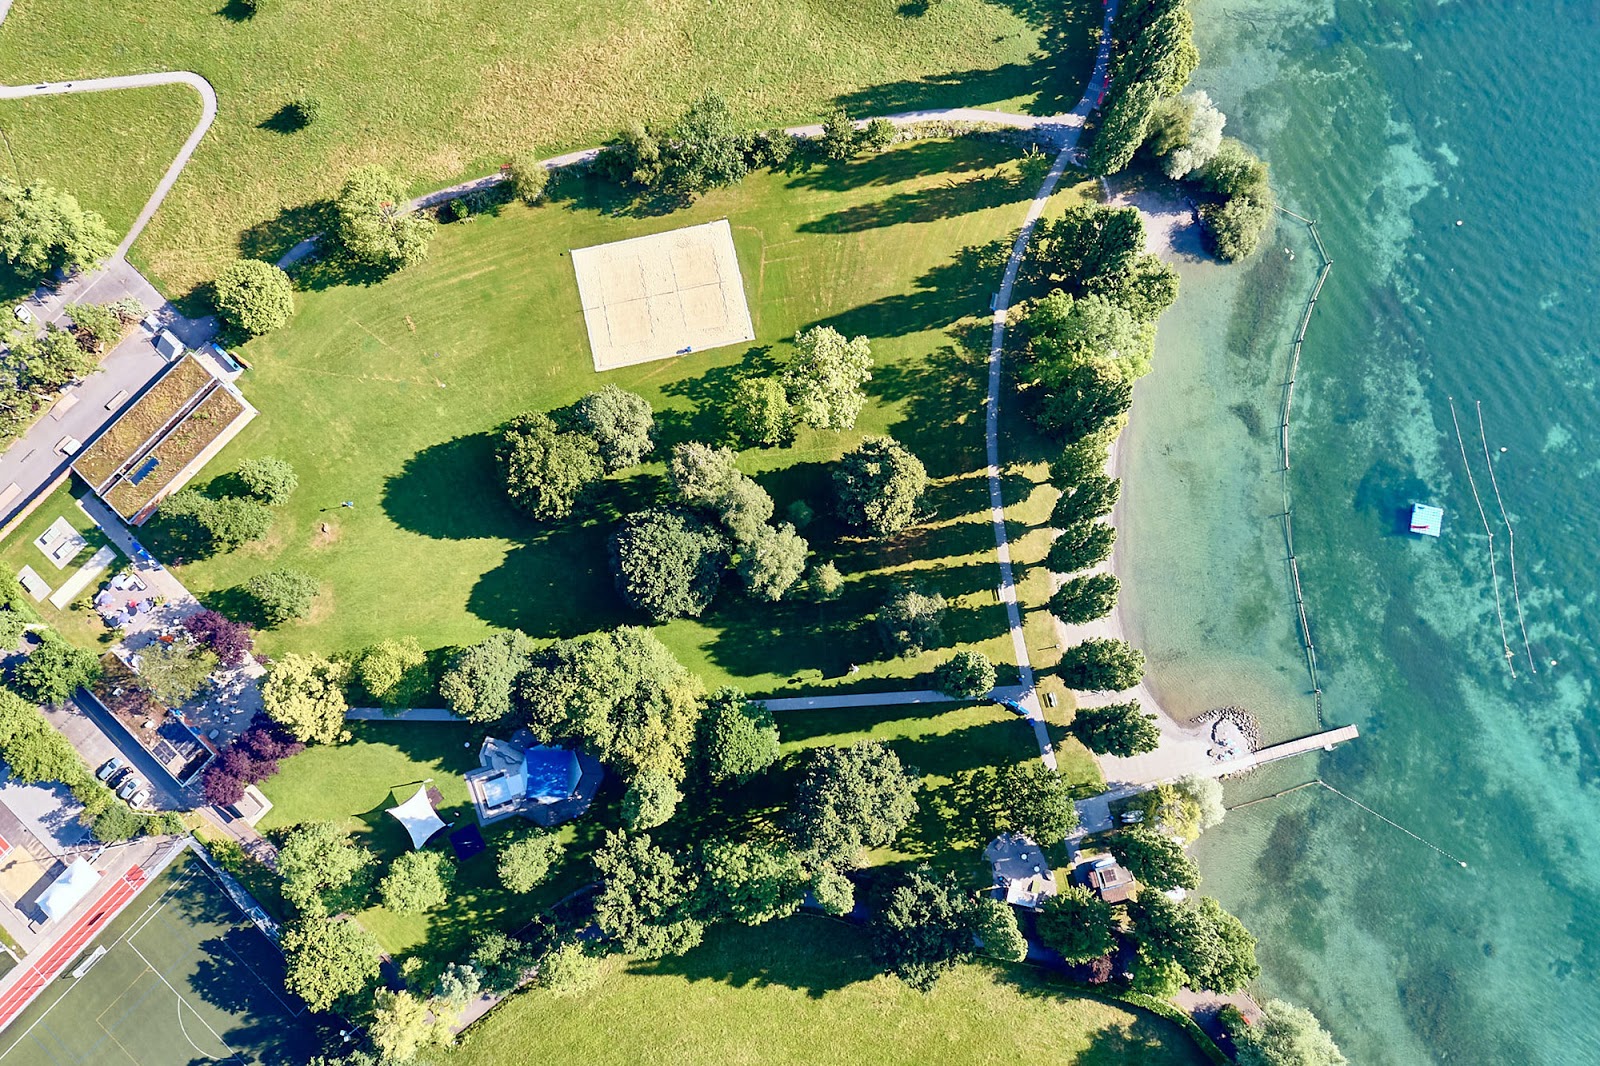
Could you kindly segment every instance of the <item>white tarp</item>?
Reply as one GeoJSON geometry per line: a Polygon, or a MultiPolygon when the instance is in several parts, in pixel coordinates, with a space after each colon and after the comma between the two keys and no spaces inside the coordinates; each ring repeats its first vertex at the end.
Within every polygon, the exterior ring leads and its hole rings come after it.
{"type": "Polygon", "coordinates": [[[47,921],[56,921],[66,916],[94,887],[101,875],[86,859],[79,857],[74,859],[39,898],[37,902],[38,909],[45,914],[47,921]]]}
{"type": "Polygon", "coordinates": [[[423,786],[406,802],[390,809],[388,813],[395,817],[406,829],[410,835],[414,848],[421,849],[431,837],[446,826],[434,810],[423,786]]]}

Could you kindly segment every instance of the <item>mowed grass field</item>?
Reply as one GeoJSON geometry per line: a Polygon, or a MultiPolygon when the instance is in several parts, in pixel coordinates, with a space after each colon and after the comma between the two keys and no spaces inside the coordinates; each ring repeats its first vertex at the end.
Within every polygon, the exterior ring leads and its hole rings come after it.
{"type": "MultiPolygon", "coordinates": [[[[306,234],[304,206],[331,195],[350,168],[372,161],[392,167],[421,191],[492,170],[516,151],[548,154],[601,142],[628,122],[669,120],[709,87],[719,90],[752,126],[811,122],[837,102],[862,115],[924,107],[998,104],[1052,114],[1072,107],[1088,77],[1101,6],[1085,0],[1038,4],[1035,0],[811,0],[779,5],[740,0],[666,0],[646,5],[615,0],[578,4],[424,0],[390,12],[358,0],[272,0],[253,19],[227,0],[21,0],[0,28],[0,67],[13,83],[188,68],[208,78],[220,96],[217,121],[134,253],[134,261],[171,297],[203,283],[240,251],[271,260],[306,234]],[[302,90],[320,100],[323,113],[310,129],[290,133],[273,117],[302,90]]],[[[83,148],[63,137],[51,168],[67,172],[83,148]]]]}
{"type": "Polygon", "coordinates": [[[492,428],[525,409],[555,409],[608,382],[641,392],[656,407],[663,454],[676,441],[721,439],[727,395],[736,375],[786,358],[795,331],[821,322],[870,339],[876,363],[867,406],[855,432],[803,432],[792,447],[746,452],[740,464],[773,494],[780,518],[799,500],[821,516],[804,530],[819,558],[837,561],[848,587],[837,603],[754,604],[730,582],[707,616],[662,625],[657,632],[708,686],[736,682],[752,695],[917,677],[956,646],[977,646],[1003,664],[1011,658],[993,553],[982,443],[988,301],[1039,166],[1001,145],[966,140],[915,142],[843,165],[789,174],[759,174],[669,217],[638,220],[609,211],[604,187],[573,181],[564,200],[441,228],[429,261],[372,287],[340,286],[302,294],[293,324],[243,349],[255,368],[240,385],[262,413],[207,471],[219,477],[247,456],[278,455],[295,464],[301,484],[265,542],[178,568],[188,587],[228,608],[230,588],[274,565],[305,569],[324,584],[311,618],[262,634],[264,650],[355,651],[380,639],[410,635],[432,648],[474,642],[500,626],[555,639],[635,621],[614,592],[605,545],[618,516],[651,502],[663,489],[661,462],[616,476],[597,505],[567,521],[540,525],[507,504],[493,462],[492,428]],[[592,366],[568,249],[720,218],[731,222],[758,341],[598,375],[592,366]],[[850,539],[830,518],[830,463],[866,434],[888,432],[919,454],[935,481],[925,500],[931,520],[884,542],[850,539]],[[914,659],[889,657],[870,618],[896,581],[917,580],[949,599],[942,646],[914,659]]]}
{"type": "Polygon", "coordinates": [[[1053,985],[1027,968],[982,964],[961,965],[926,996],[875,970],[864,931],[817,916],[799,915],[754,928],[718,927],[708,932],[706,943],[683,957],[655,963],[609,962],[607,975],[595,989],[564,998],[537,991],[516,996],[470,1030],[461,1048],[428,1054],[438,1066],[485,1066],[509,1062],[584,1062],[593,1066],[813,1064],[820,1066],[981,1066],[1029,1062],[1089,1066],[1196,1066],[1207,1061],[1187,1035],[1167,1021],[1053,985]]]}

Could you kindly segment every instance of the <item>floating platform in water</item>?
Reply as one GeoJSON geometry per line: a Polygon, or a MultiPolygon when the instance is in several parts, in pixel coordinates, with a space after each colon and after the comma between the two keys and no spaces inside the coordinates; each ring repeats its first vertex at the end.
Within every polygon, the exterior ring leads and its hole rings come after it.
{"type": "Polygon", "coordinates": [[[1423,504],[1413,504],[1409,530],[1414,534],[1438,538],[1441,534],[1443,514],[1442,508],[1423,504]]]}

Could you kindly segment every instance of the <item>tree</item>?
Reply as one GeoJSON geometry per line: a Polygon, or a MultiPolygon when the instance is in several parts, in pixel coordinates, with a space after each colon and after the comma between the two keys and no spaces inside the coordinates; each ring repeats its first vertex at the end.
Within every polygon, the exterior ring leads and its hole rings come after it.
{"type": "Polygon", "coordinates": [[[1040,225],[1038,235],[1030,246],[1027,268],[1036,284],[1060,285],[1073,295],[1085,295],[1129,273],[1143,252],[1146,242],[1145,223],[1136,208],[1112,207],[1096,204],[1071,205],[1059,218],[1040,225]]]}
{"type": "Polygon", "coordinates": [[[752,166],[769,168],[775,170],[783,168],[790,160],[798,143],[797,138],[782,129],[770,129],[756,132],[752,137],[748,154],[752,166]]]}
{"type": "Polygon", "coordinates": [[[243,587],[244,593],[252,600],[261,619],[269,627],[307,616],[320,587],[317,579],[303,572],[287,569],[277,569],[256,575],[248,580],[243,587]]]}
{"type": "Polygon", "coordinates": [[[374,937],[353,920],[310,916],[285,929],[281,942],[285,958],[285,987],[304,1001],[312,1011],[328,1011],[341,999],[362,991],[378,977],[380,970],[380,949],[374,937]]]}
{"type": "Polygon", "coordinates": [[[290,652],[272,664],[261,687],[262,704],[267,714],[301,741],[329,744],[337,743],[346,737],[344,718],[348,706],[344,696],[344,686],[348,673],[348,664],[316,655],[290,652]]]}
{"type": "Polygon", "coordinates": [[[542,413],[530,412],[513,419],[500,428],[496,453],[509,498],[513,503],[542,522],[568,517],[604,476],[604,467],[596,442],[582,433],[560,431],[552,419],[542,413]]]}
{"type": "Polygon", "coordinates": [[[780,751],[779,734],[772,715],[764,703],[748,701],[738,689],[724,686],[706,699],[699,721],[696,741],[699,764],[711,784],[721,784],[731,781],[742,783],[776,762],[780,751]]]}
{"type": "Polygon", "coordinates": [[[405,852],[394,860],[380,884],[380,894],[384,906],[398,913],[420,913],[443,906],[448,900],[450,887],[456,874],[456,863],[442,851],[417,850],[405,852]]]}
{"type": "Polygon", "coordinates": [[[1129,909],[1139,950],[1140,969],[1159,969],[1169,964],[1177,967],[1182,980],[1198,990],[1205,987],[1198,975],[1205,975],[1220,967],[1229,965],[1228,949],[1223,943],[1215,926],[1196,908],[1175,902],[1159,892],[1142,892],[1129,909]]]}
{"type": "Polygon", "coordinates": [[[216,654],[221,666],[232,667],[240,665],[253,649],[252,630],[248,625],[232,621],[214,610],[204,609],[184,619],[183,626],[189,635],[216,654]]]}
{"type": "Polygon", "coordinates": [[[247,336],[261,335],[284,326],[294,314],[295,309],[292,284],[287,274],[275,265],[254,259],[239,259],[224,268],[214,282],[213,296],[218,315],[226,325],[247,336]]]}
{"type": "Polygon", "coordinates": [[[952,696],[971,699],[982,697],[993,689],[996,678],[995,670],[988,658],[978,651],[962,649],[936,667],[934,673],[934,687],[940,691],[952,696]]]}
{"type": "Polygon", "coordinates": [[[507,177],[512,194],[529,206],[537,204],[545,195],[550,179],[550,170],[545,164],[530,153],[519,153],[510,160],[507,177]]]}
{"type": "Polygon", "coordinates": [[[601,459],[608,471],[616,471],[637,465],[653,450],[654,415],[648,401],[634,393],[623,390],[614,385],[607,385],[601,390],[587,394],[574,407],[574,420],[579,428],[595,442],[601,459]]]}
{"type": "Polygon", "coordinates": [[[683,796],[672,776],[661,770],[644,770],[639,773],[630,784],[623,797],[622,810],[624,824],[631,830],[646,830],[663,824],[671,818],[683,796]]]}
{"type": "Polygon", "coordinates": [[[1110,106],[1103,111],[1085,162],[1086,169],[1097,175],[1113,175],[1125,169],[1146,138],[1149,124],[1159,94],[1151,84],[1141,81],[1131,85],[1115,96],[1110,106]]]}
{"type": "Polygon", "coordinates": [[[1224,791],[1221,782],[1214,777],[1192,774],[1180,778],[1175,784],[1175,788],[1194,802],[1198,811],[1198,828],[1202,831],[1223,823],[1227,810],[1224,804],[1224,791]]]}
{"type": "MultiPolygon", "coordinates": [[[[1071,380],[1076,367],[1086,363],[1102,363],[1119,378],[1130,383],[1149,372],[1154,333],[1152,324],[1136,320],[1130,312],[1104,295],[1092,292],[1079,298],[1058,290],[1036,303],[1025,319],[1027,334],[1025,356],[1034,378],[1032,388],[1048,392],[1064,392],[1084,386],[1071,380]]],[[[1070,408],[1041,404],[1041,415],[1050,415],[1059,421],[1070,416],[1070,408]]],[[[1087,421],[1081,429],[1093,425],[1087,421]]]]}
{"type": "Polygon", "coordinates": [[[836,564],[830,560],[813,566],[807,581],[808,589],[812,596],[820,602],[829,602],[838,598],[843,593],[845,581],[836,564]]]}
{"type": "Polygon", "coordinates": [[[1020,962],[1027,958],[1028,944],[1020,929],[1014,909],[1009,905],[997,899],[981,897],[974,902],[974,932],[981,943],[983,952],[991,957],[1008,962],[1020,962]]]}
{"type": "Polygon", "coordinates": [[[176,708],[185,703],[199,691],[219,664],[219,656],[190,639],[175,639],[171,643],[157,642],[141,652],[138,670],[140,684],[165,706],[176,708]]]}
{"type": "MultiPolygon", "coordinates": [[[[124,315],[127,310],[127,297],[114,304],[90,304],[76,303],[66,307],[74,328],[77,332],[80,346],[97,351],[114,344],[120,339],[130,320],[124,315]]],[[[133,320],[143,316],[142,308],[134,302],[139,312],[133,320]]]]}
{"type": "Polygon", "coordinates": [[[891,654],[914,655],[938,644],[942,637],[941,623],[946,609],[946,600],[937,592],[928,594],[915,584],[898,585],[878,613],[878,625],[891,654]]]}
{"type": "Polygon", "coordinates": [[[1143,654],[1124,641],[1116,639],[1092,638],[1067,649],[1062,658],[1061,675],[1070,688],[1082,691],[1120,691],[1134,687],[1142,678],[1145,662],[1143,654]]]}
{"type": "Polygon", "coordinates": [[[1229,1031],[1237,1048],[1239,1066],[1346,1066],[1347,1060],[1315,1016],[1310,1011],[1276,999],[1269,999],[1262,1006],[1260,1019],[1253,1024],[1229,1031]]]}
{"type": "Polygon", "coordinates": [[[374,861],[372,853],[352,840],[349,833],[332,821],[302,823],[288,830],[279,844],[277,862],[284,897],[301,911],[323,913],[324,896],[349,888],[374,861]]]}
{"type": "Polygon", "coordinates": [[[503,996],[518,988],[535,964],[537,956],[533,946],[496,930],[479,935],[470,958],[471,965],[480,976],[482,991],[492,996],[503,996]]]}
{"type": "Polygon", "coordinates": [[[433,689],[433,681],[427,666],[427,657],[414,636],[397,640],[387,639],[365,649],[355,663],[356,678],[371,698],[386,707],[414,706],[433,689]]]}
{"type": "Polygon", "coordinates": [[[250,458],[241,463],[237,474],[249,494],[269,505],[276,506],[286,502],[298,487],[298,479],[292,465],[285,460],[269,456],[250,458]]]}
{"type": "Polygon", "coordinates": [[[101,674],[99,659],[92,652],[76,647],[52,630],[45,630],[38,634],[42,643],[15,666],[13,675],[16,686],[24,697],[36,704],[51,705],[65,702],[79,687],[89,683],[101,674]]]}
{"type": "MultiPolygon", "coordinates": [[[[36,400],[96,370],[96,360],[84,350],[72,333],[49,324],[42,334],[36,336],[27,332],[10,343],[10,356],[6,363],[4,379],[13,404],[22,406],[15,416],[25,420],[34,413],[36,400]]],[[[18,425],[16,430],[19,434],[24,426],[18,425]]]]}
{"type": "Polygon", "coordinates": [[[1259,246],[1261,239],[1274,220],[1274,201],[1253,199],[1248,197],[1237,197],[1220,204],[1205,204],[1200,211],[1201,221],[1209,244],[1220,259],[1230,262],[1249,257],[1259,246]]]}
{"type": "Polygon", "coordinates": [[[785,373],[784,380],[795,417],[799,422],[821,429],[853,429],[866,400],[862,386],[870,379],[873,361],[869,343],[864,335],[847,340],[833,327],[818,326],[795,336],[796,357],[785,373]]]}
{"type": "Polygon", "coordinates": [[[622,522],[609,543],[616,590],[628,605],[658,623],[677,617],[698,617],[709,607],[717,592],[728,557],[727,540],[697,517],[678,509],[656,508],[631,515],[622,522]]]}
{"type": "MultiPolygon", "coordinates": [[[[300,92],[284,106],[284,115],[294,126],[296,130],[305,129],[317,121],[321,114],[322,106],[319,98],[306,92],[300,92]]],[[[253,18],[263,0],[242,0],[253,18]]]]}
{"type": "Polygon", "coordinates": [[[1199,182],[1208,190],[1225,200],[1244,198],[1263,200],[1270,196],[1270,174],[1268,166],[1245,143],[1233,138],[1223,138],[1214,157],[1200,169],[1199,182]]]}
{"type": "Polygon", "coordinates": [[[893,878],[872,920],[873,955],[886,969],[917,991],[930,992],[941,975],[972,954],[975,916],[973,902],[952,875],[936,880],[925,868],[893,878]]]}
{"type": "Polygon", "coordinates": [[[1020,833],[1041,842],[1062,841],[1079,823],[1068,782],[1056,771],[1035,760],[998,768],[983,767],[957,775],[959,807],[973,819],[980,839],[987,840],[1004,833],[1020,833]]]}
{"type": "Polygon", "coordinates": [[[517,696],[535,736],[543,742],[575,739],[627,778],[642,770],[655,768],[680,781],[699,715],[700,684],[650,631],[634,626],[556,642],[536,655],[518,681],[517,696]]]}
{"type": "Polygon", "coordinates": [[[1169,178],[1180,179],[1209,163],[1219,150],[1226,118],[1203,90],[1177,97],[1171,97],[1161,101],[1152,114],[1147,147],[1161,162],[1163,171],[1169,178]]]}
{"type": "Polygon", "coordinates": [[[515,679],[526,666],[535,649],[535,643],[523,633],[515,630],[491,636],[456,653],[440,678],[439,691],[447,706],[457,715],[479,723],[496,722],[512,712],[512,693],[515,679]]]}
{"type": "Polygon", "coordinates": [[[0,755],[17,781],[27,784],[49,781],[72,782],[86,777],[82,759],[61,733],[50,724],[38,707],[8,690],[0,688],[0,755]]]}
{"type": "Polygon", "coordinates": [[[1186,846],[1198,838],[1201,832],[1200,822],[1201,816],[1200,805],[1188,793],[1172,784],[1161,783],[1137,796],[1135,802],[1144,815],[1142,827],[1156,830],[1186,846]]]}
{"type": "Polygon", "coordinates": [[[668,464],[668,478],[671,491],[680,502],[690,507],[705,509],[715,509],[735,477],[739,475],[735,465],[737,457],[731,449],[689,440],[674,446],[668,464]]]}
{"type": "Polygon", "coordinates": [[[844,108],[835,108],[824,120],[819,144],[824,158],[831,161],[840,161],[850,158],[858,151],[858,134],[853,121],[844,108]]]}
{"type": "Polygon", "coordinates": [[[39,182],[23,186],[0,176],[0,256],[25,277],[40,276],[58,268],[70,272],[88,268],[111,255],[116,245],[115,237],[102,217],[94,212],[83,209],[75,197],[39,182]]]}
{"type": "Polygon", "coordinates": [[[928,477],[922,462],[901,444],[889,437],[871,436],[839,460],[833,472],[839,515],[847,523],[874,536],[886,536],[905,528],[915,520],[917,504],[928,484],[928,477]]]}
{"type": "Polygon", "coordinates": [[[1219,943],[1219,950],[1209,957],[1200,972],[1189,974],[1196,987],[1228,994],[1241,991],[1261,974],[1255,951],[1257,941],[1238,918],[1223,909],[1218,901],[1210,897],[1201,897],[1197,907],[1200,918],[1210,926],[1219,943]]]}
{"type": "Polygon", "coordinates": [[[520,837],[500,849],[498,860],[498,876],[505,888],[514,893],[526,893],[545,881],[554,865],[564,853],[564,846],[556,833],[545,830],[538,830],[529,835],[520,837]]]}
{"type": "Polygon", "coordinates": [[[669,194],[683,201],[690,201],[708,189],[735,184],[749,172],[746,154],[749,138],[735,125],[725,100],[713,90],[700,97],[679,120],[664,140],[662,153],[664,164],[661,183],[669,194]]]}
{"type": "Polygon", "coordinates": [[[380,166],[368,165],[357,168],[346,181],[335,203],[337,215],[336,238],[349,256],[359,262],[386,270],[401,269],[425,260],[436,223],[411,209],[404,184],[380,166]]]}
{"type": "Polygon", "coordinates": [[[594,854],[594,863],[601,876],[601,888],[595,900],[595,919],[602,932],[617,941],[623,952],[649,958],[681,954],[700,943],[704,926],[692,913],[699,882],[692,869],[665,850],[655,846],[648,835],[607,832],[603,846],[594,854]]]}
{"type": "Polygon", "coordinates": [[[377,992],[369,1034],[384,1064],[412,1062],[422,1048],[432,1045],[446,1046],[453,1042],[451,1027],[446,1017],[432,1009],[430,1004],[406,991],[395,992],[381,987],[377,992]]]}
{"type": "Polygon", "coordinates": [[[782,381],[775,376],[742,379],[735,387],[726,415],[734,431],[746,446],[774,447],[785,443],[792,435],[794,414],[782,381]]]}
{"type": "Polygon", "coordinates": [[[595,162],[597,171],[615,181],[649,188],[660,180],[663,170],[662,148],[656,136],[639,122],[632,122],[603,150],[595,162]]]}
{"type": "Polygon", "coordinates": [[[873,150],[880,151],[892,145],[898,136],[898,131],[894,124],[886,118],[878,117],[868,121],[860,133],[860,143],[873,150]]]}
{"type": "Polygon", "coordinates": [[[808,542],[800,536],[792,524],[785,523],[777,527],[764,526],[741,548],[738,565],[739,572],[753,598],[768,602],[780,601],[796,586],[805,571],[809,548],[808,542]]]}
{"type": "Polygon", "coordinates": [[[1162,891],[1180,888],[1191,890],[1199,885],[1199,872],[1197,866],[1184,850],[1180,842],[1151,828],[1136,826],[1112,835],[1108,846],[1118,860],[1142,885],[1162,891]]]}
{"type": "Polygon", "coordinates": [[[1084,286],[1086,293],[1101,295],[1130,314],[1137,323],[1149,323],[1158,318],[1177,298],[1180,280],[1176,269],[1150,254],[1141,254],[1135,258],[1129,268],[1116,274],[1092,280],[1084,286]]]}
{"type": "MultiPolygon", "coordinates": [[[[213,551],[228,552],[246,543],[263,539],[270,530],[273,518],[272,510],[264,503],[255,499],[236,497],[225,497],[214,501],[200,496],[198,504],[188,504],[188,514],[202,533],[208,548],[213,551]]],[[[180,510],[180,505],[171,503],[172,498],[189,495],[193,490],[181,490],[163,504],[163,512],[180,510]]]]}
{"type": "Polygon", "coordinates": [[[1097,471],[1090,471],[1075,483],[1065,486],[1053,509],[1050,522],[1053,527],[1064,530],[1112,513],[1120,495],[1120,481],[1097,471]]]}
{"type": "Polygon", "coordinates": [[[825,913],[836,916],[849,915],[855,907],[854,886],[847,876],[830,865],[823,865],[814,872],[810,884],[810,891],[817,905],[825,913]]]}
{"type": "Polygon", "coordinates": [[[1052,594],[1049,603],[1050,613],[1067,625],[1083,624],[1106,616],[1115,606],[1120,586],[1118,579],[1111,573],[1081,574],[1070,578],[1052,594]]]}
{"type": "Polygon", "coordinates": [[[783,845],[714,839],[702,846],[701,909],[710,921],[728,919],[747,925],[757,925],[773,919],[786,917],[797,911],[806,889],[799,857],[783,845]]]}
{"type": "Polygon", "coordinates": [[[1095,707],[1079,707],[1076,711],[1071,726],[1073,733],[1094,754],[1129,757],[1154,751],[1160,745],[1161,735],[1154,716],[1142,713],[1137,700],[1095,707]]]}
{"type": "Polygon", "coordinates": [[[536,980],[539,987],[557,996],[575,995],[591,988],[599,982],[601,975],[600,960],[581,940],[564,939],[554,945],[539,958],[536,980]]]}
{"type": "Polygon", "coordinates": [[[1115,365],[1095,360],[1071,364],[1052,376],[1049,391],[1042,390],[1034,411],[1034,422],[1042,431],[1059,434],[1070,440],[1082,439],[1113,425],[1131,406],[1132,384],[1115,365]]]}
{"type": "Polygon", "coordinates": [[[442,970],[436,983],[435,998],[453,1013],[459,1015],[460,1011],[480,993],[481,978],[477,970],[469,963],[450,963],[442,970]]]}
{"type": "Polygon", "coordinates": [[[836,866],[855,865],[864,849],[887,847],[919,809],[915,796],[919,781],[902,766],[899,756],[879,741],[862,741],[849,748],[821,747],[808,750],[804,763],[804,771],[790,808],[790,830],[797,849],[818,861],[836,866]]]}
{"type": "Polygon", "coordinates": [[[1046,899],[1040,907],[1037,918],[1037,929],[1041,940],[1059,953],[1068,964],[1084,963],[1107,955],[1116,945],[1116,920],[1111,906],[1102,900],[1090,889],[1076,885],[1067,885],[1056,895],[1046,899]]]}
{"type": "Polygon", "coordinates": [[[1116,530],[1111,524],[1090,520],[1063,527],[1047,552],[1046,567],[1057,573],[1069,574],[1095,566],[1108,559],[1115,544],[1116,530]]]}

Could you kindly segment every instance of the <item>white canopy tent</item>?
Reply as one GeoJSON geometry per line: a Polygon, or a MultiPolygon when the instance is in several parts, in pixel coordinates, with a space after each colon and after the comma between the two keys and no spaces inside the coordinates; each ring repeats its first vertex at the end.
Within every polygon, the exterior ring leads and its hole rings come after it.
{"type": "Polygon", "coordinates": [[[426,786],[420,786],[418,790],[410,799],[386,812],[396,818],[406,829],[410,836],[415,849],[421,849],[434,834],[445,827],[445,823],[437,816],[427,795],[426,786]]]}
{"type": "Polygon", "coordinates": [[[77,856],[39,897],[37,907],[46,917],[46,921],[56,921],[66,916],[94,887],[101,875],[86,859],[77,856]]]}

